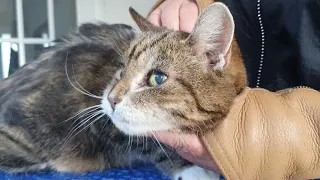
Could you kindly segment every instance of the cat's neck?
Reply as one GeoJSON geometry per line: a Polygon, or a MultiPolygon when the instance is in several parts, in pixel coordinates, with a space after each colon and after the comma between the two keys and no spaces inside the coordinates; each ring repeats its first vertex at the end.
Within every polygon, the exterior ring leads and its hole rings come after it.
{"type": "Polygon", "coordinates": [[[236,39],[234,38],[232,43],[231,52],[231,62],[226,70],[235,77],[235,81],[234,84],[236,88],[238,94],[240,94],[244,88],[248,86],[247,81],[247,75],[242,54],[239,47],[236,39]]]}

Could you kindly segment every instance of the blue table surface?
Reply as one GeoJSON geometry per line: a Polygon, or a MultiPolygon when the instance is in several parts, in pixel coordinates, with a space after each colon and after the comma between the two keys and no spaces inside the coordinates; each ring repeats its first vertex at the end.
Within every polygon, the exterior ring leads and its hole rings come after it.
{"type": "MultiPolygon", "coordinates": [[[[145,168],[123,169],[112,169],[107,171],[99,172],[94,172],[81,174],[59,173],[39,173],[12,175],[0,173],[0,180],[171,180],[166,176],[154,168],[150,167],[151,168],[145,168]]],[[[219,179],[224,180],[223,176],[219,179]]]]}
{"type": "Polygon", "coordinates": [[[112,169],[107,171],[99,172],[94,172],[81,174],[59,173],[30,173],[14,175],[0,173],[0,180],[169,180],[169,178],[154,168],[136,168],[132,169],[112,169]]]}

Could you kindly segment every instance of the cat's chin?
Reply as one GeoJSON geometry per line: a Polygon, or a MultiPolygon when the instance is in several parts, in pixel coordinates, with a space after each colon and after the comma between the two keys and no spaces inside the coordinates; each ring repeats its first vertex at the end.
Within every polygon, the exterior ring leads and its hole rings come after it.
{"type": "MultiPolygon", "coordinates": [[[[178,128],[169,120],[171,119],[166,112],[155,108],[142,108],[136,109],[134,103],[133,104],[129,98],[124,98],[122,102],[116,105],[115,111],[111,106],[111,105],[107,99],[107,96],[112,86],[108,86],[105,91],[101,103],[102,112],[110,117],[114,125],[121,131],[125,134],[135,136],[145,136],[153,132],[162,131],[166,131],[178,128]]],[[[115,81],[110,83],[113,84],[115,81]]]]}
{"type": "Polygon", "coordinates": [[[115,126],[122,132],[127,135],[134,136],[148,136],[148,135],[150,132],[151,131],[147,129],[144,127],[139,126],[141,125],[135,126],[134,126],[126,122],[123,122],[119,120],[112,120],[115,126]]]}
{"type": "Polygon", "coordinates": [[[149,133],[160,131],[168,131],[172,129],[172,127],[171,126],[166,124],[158,125],[150,123],[142,123],[145,121],[141,119],[133,119],[134,117],[132,116],[128,119],[122,116],[123,114],[124,113],[120,113],[116,110],[112,115],[111,119],[114,125],[121,131],[125,134],[127,135],[136,136],[147,136],[151,134],[149,133]]]}
{"type": "Polygon", "coordinates": [[[162,131],[167,131],[176,128],[174,124],[170,122],[169,118],[166,113],[159,110],[156,111],[152,109],[138,109],[132,108],[133,106],[128,99],[124,99],[121,103],[117,104],[115,110],[112,109],[110,104],[104,97],[101,104],[102,111],[109,116],[116,127],[125,134],[135,136],[145,136],[153,132],[162,131]]]}

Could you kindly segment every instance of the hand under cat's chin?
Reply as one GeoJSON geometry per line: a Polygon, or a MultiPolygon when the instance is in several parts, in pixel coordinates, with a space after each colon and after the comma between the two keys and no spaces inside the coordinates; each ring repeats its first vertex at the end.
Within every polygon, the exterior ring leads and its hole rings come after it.
{"type": "Polygon", "coordinates": [[[178,128],[174,129],[166,130],[154,131],[145,133],[145,136],[150,137],[157,137],[158,135],[165,134],[180,134],[184,133],[179,129],[178,128]]]}
{"type": "Polygon", "coordinates": [[[160,132],[155,132],[150,135],[150,136],[155,138],[159,141],[170,146],[171,147],[176,150],[177,153],[185,159],[194,163],[204,168],[214,172],[218,174],[221,174],[221,172],[212,158],[202,141],[200,137],[196,134],[172,132],[173,131],[158,131],[160,132]]]}

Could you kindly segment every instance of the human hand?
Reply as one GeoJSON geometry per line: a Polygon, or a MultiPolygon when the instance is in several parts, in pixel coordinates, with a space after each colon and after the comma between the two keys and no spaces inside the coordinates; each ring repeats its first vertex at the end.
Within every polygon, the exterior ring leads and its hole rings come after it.
{"type": "Polygon", "coordinates": [[[191,32],[196,22],[198,15],[198,8],[196,3],[195,0],[165,0],[162,4],[153,11],[148,18],[149,21],[154,24],[158,26],[164,26],[168,28],[168,29],[185,31],[186,32],[191,32]]]}
{"type": "Polygon", "coordinates": [[[195,164],[204,168],[212,171],[216,173],[221,174],[221,173],[211,156],[199,137],[197,135],[193,134],[180,134],[168,132],[158,132],[154,133],[154,135],[155,139],[156,138],[163,143],[164,143],[170,146],[176,150],[178,154],[187,160],[194,163],[195,164]]]}

